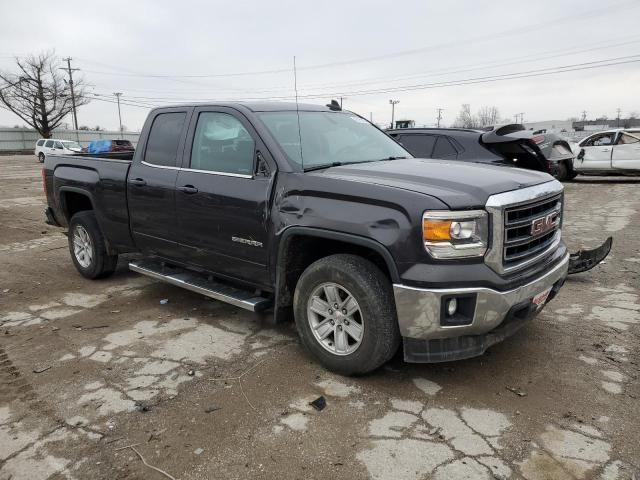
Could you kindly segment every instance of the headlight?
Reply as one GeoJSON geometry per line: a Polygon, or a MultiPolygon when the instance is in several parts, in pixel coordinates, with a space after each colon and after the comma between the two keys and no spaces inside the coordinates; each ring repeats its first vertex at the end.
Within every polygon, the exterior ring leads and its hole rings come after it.
{"type": "Polygon", "coordinates": [[[428,211],[423,214],[423,239],[425,247],[429,254],[437,259],[476,257],[483,256],[487,250],[488,242],[488,216],[485,210],[474,210],[472,211],[428,211]]]}

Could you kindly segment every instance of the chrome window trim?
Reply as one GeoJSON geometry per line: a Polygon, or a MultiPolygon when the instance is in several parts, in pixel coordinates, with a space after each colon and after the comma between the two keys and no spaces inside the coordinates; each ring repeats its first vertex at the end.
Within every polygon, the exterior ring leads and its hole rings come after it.
{"type": "Polygon", "coordinates": [[[171,170],[200,173],[212,175],[241,178],[249,179],[253,179],[255,177],[253,175],[243,174],[238,174],[227,172],[223,172],[211,171],[195,169],[178,167],[172,166],[166,166],[156,165],[145,161],[141,161],[141,164],[153,168],[171,170]]]}
{"type": "Polygon", "coordinates": [[[542,252],[522,263],[505,268],[502,262],[504,243],[504,212],[506,208],[522,205],[535,201],[549,198],[562,193],[565,187],[556,179],[534,186],[492,195],[487,200],[485,207],[491,216],[491,241],[485,257],[485,263],[499,274],[509,273],[520,270],[538,261],[557,248],[561,240],[561,229],[559,228],[552,244],[542,252]]]}
{"type": "Polygon", "coordinates": [[[179,167],[158,165],[147,162],[143,160],[142,162],[141,160],[141,164],[154,168],[170,170],[180,170],[180,168],[179,167]]]}

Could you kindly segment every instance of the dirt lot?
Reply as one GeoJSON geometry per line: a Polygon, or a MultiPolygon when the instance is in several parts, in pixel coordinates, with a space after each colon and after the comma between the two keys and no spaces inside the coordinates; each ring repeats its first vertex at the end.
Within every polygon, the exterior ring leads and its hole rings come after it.
{"type": "Polygon", "coordinates": [[[249,479],[369,478],[398,480],[431,478],[626,479],[640,475],[640,389],[638,379],[640,356],[640,181],[628,179],[589,179],[567,184],[565,236],[572,250],[597,243],[612,234],[615,248],[606,263],[588,273],[572,277],[560,294],[532,324],[479,359],[436,365],[405,365],[399,357],[375,374],[362,378],[343,378],[324,371],[301,348],[290,324],[274,329],[251,314],[189,292],[132,274],[123,261],[113,278],[94,282],[82,279],[73,268],[63,232],[44,224],[40,166],[32,156],[0,157],[0,401],[0,479],[249,479]],[[328,406],[319,413],[307,404],[322,394],[328,406]],[[171,478],[146,466],[130,445],[150,464],[169,473],[171,478]]]}

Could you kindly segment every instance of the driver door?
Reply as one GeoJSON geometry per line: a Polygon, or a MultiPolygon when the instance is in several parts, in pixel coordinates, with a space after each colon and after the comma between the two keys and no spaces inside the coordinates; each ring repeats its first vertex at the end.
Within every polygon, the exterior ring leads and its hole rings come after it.
{"type": "Polygon", "coordinates": [[[580,170],[607,170],[611,168],[611,161],[613,146],[614,133],[602,133],[591,136],[580,144],[584,152],[583,158],[577,161],[577,168],[580,170]]]}

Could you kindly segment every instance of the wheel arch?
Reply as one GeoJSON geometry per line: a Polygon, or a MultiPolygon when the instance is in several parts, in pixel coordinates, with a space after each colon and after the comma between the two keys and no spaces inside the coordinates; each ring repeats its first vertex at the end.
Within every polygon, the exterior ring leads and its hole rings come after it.
{"type": "Polygon", "coordinates": [[[317,260],[334,254],[347,253],[359,255],[373,262],[389,279],[391,283],[399,282],[399,274],[394,260],[388,249],[380,243],[372,239],[356,235],[310,227],[290,227],[281,234],[275,262],[276,266],[275,291],[275,309],[276,321],[281,320],[280,316],[290,316],[286,312],[290,310],[296,285],[303,271],[312,263],[317,260]]]}

